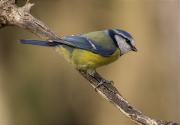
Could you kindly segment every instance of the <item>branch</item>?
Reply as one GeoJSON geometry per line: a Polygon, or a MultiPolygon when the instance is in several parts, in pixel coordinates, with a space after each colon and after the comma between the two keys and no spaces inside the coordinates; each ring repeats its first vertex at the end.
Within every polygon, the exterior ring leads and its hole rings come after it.
{"type": "MultiPolygon", "coordinates": [[[[2,28],[6,26],[10,26],[15,25],[23,28],[35,34],[44,40],[53,39],[57,39],[62,38],[59,36],[48,27],[42,22],[37,19],[30,14],[31,7],[35,5],[28,2],[22,7],[17,7],[15,4],[15,0],[1,0],[0,3],[0,28],[2,28]]],[[[180,125],[180,123],[178,123],[167,121],[152,119],[148,117],[143,114],[133,106],[125,99],[123,97],[113,85],[109,84],[104,84],[97,88],[97,92],[103,97],[106,99],[114,105],[124,114],[130,119],[136,123],[140,125],[180,125]]],[[[95,88],[96,85],[101,81],[102,77],[96,72],[94,76],[91,76],[86,73],[86,71],[76,69],[81,75],[89,81],[91,85],[95,88]]]]}

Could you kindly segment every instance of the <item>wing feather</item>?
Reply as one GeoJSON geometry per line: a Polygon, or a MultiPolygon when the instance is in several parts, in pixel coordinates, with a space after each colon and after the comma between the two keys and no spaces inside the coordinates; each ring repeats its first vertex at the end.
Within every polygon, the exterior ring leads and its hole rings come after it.
{"type": "Polygon", "coordinates": [[[64,41],[63,44],[70,45],[68,46],[76,47],[78,48],[87,50],[100,55],[103,56],[109,56],[113,55],[117,48],[109,49],[104,49],[100,46],[98,45],[89,38],[82,37],[78,36],[69,36],[64,38],[63,38],[59,40],[52,40],[53,42],[58,43],[62,43],[62,41],[64,41]]]}
{"type": "Polygon", "coordinates": [[[108,47],[108,49],[99,45],[97,45],[94,41],[89,38],[86,38],[79,35],[75,36],[69,36],[64,38],[52,40],[45,41],[35,40],[28,39],[24,39],[18,40],[21,42],[19,43],[26,44],[30,44],[46,46],[54,47],[58,45],[67,45],[69,46],[78,48],[90,51],[94,53],[98,54],[102,56],[109,56],[113,55],[117,48],[115,47],[114,47],[110,49],[108,47]],[[52,41],[53,42],[48,42],[48,41],[52,41]]]}

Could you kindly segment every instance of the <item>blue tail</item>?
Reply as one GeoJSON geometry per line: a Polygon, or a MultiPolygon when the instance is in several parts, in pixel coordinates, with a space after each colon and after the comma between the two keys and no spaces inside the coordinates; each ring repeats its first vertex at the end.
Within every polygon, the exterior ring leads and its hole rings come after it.
{"type": "Polygon", "coordinates": [[[18,41],[22,44],[31,44],[44,46],[55,47],[57,45],[59,45],[59,43],[52,42],[44,41],[37,40],[27,39],[22,39],[18,41]]]}

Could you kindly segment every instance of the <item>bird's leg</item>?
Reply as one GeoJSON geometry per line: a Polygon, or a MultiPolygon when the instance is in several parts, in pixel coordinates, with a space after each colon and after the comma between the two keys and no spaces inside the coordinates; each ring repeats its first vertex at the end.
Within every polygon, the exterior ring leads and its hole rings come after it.
{"type": "Polygon", "coordinates": [[[113,81],[109,81],[105,79],[102,78],[100,82],[95,86],[95,91],[97,91],[97,88],[101,85],[105,83],[110,84],[112,83],[113,84],[115,83],[113,81]]]}
{"type": "MultiPolygon", "coordinates": [[[[100,82],[95,86],[95,90],[97,93],[97,88],[101,85],[105,83],[110,84],[112,83],[113,84],[115,83],[113,81],[109,81],[105,79],[102,78],[100,82]]],[[[88,74],[94,76],[96,69],[94,68],[89,68],[87,71],[88,74]]]]}
{"type": "Polygon", "coordinates": [[[94,68],[89,68],[87,71],[88,74],[92,76],[94,76],[96,69],[94,68]]]}

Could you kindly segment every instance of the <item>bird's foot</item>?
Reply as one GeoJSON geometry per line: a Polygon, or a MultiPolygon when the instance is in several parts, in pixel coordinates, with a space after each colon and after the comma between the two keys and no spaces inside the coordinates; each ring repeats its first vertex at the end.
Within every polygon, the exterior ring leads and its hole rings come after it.
{"type": "Polygon", "coordinates": [[[115,83],[113,81],[109,81],[105,79],[102,79],[95,87],[95,91],[97,91],[97,88],[101,85],[105,83],[110,84],[112,83],[113,84],[115,83]]]}

